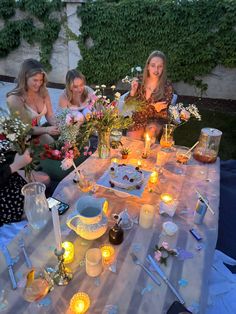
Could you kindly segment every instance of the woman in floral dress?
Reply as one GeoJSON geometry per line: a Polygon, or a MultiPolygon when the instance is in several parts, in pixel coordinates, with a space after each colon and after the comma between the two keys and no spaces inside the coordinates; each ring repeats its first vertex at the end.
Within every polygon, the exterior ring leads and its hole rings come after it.
{"type": "Polygon", "coordinates": [[[166,77],[166,57],[161,51],[153,51],[148,58],[144,69],[142,83],[140,84],[137,79],[134,79],[131,84],[131,90],[125,101],[126,101],[127,105],[129,101],[137,101],[137,103],[142,103],[140,108],[133,112],[132,117],[135,124],[129,130],[127,135],[134,138],[139,139],[143,138],[145,131],[148,131],[149,135],[159,138],[161,134],[163,124],[167,122],[168,112],[168,106],[170,105],[173,95],[173,87],[166,77]]]}

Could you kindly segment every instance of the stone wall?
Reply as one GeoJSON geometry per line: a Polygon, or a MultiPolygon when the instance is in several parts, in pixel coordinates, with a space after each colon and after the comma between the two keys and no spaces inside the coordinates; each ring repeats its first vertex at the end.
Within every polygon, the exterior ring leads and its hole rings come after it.
{"type": "MultiPolygon", "coordinates": [[[[51,58],[52,71],[48,75],[50,82],[59,83],[64,83],[66,73],[68,70],[76,67],[78,62],[81,58],[81,56],[76,40],[69,40],[64,28],[62,27],[58,38],[54,44],[53,52],[51,58]]],[[[236,69],[229,69],[222,66],[217,66],[210,74],[201,78],[203,82],[208,84],[208,89],[202,96],[204,97],[224,99],[232,99],[236,100],[236,69]]],[[[33,47],[23,40],[20,47],[12,52],[5,58],[0,58],[0,75],[16,77],[19,70],[20,63],[27,58],[34,58],[39,60],[39,46],[35,45],[33,47]]],[[[77,16],[76,10],[78,9],[76,7],[87,0],[63,0],[66,4],[64,11],[67,17],[67,24],[69,28],[75,35],[79,35],[79,29],[82,21],[77,16]]],[[[183,82],[179,82],[174,84],[176,91],[179,95],[194,96],[200,96],[200,91],[196,89],[197,88],[183,82]]],[[[20,19],[24,17],[24,13],[18,10],[14,19],[20,19]]],[[[0,30],[3,25],[3,21],[0,20],[0,30]]]]}

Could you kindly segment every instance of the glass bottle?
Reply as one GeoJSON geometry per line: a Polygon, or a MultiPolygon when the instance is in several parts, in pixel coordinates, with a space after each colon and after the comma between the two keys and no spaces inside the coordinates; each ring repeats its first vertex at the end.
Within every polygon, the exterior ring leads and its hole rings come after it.
{"type": "Polygon", "coordinates": [[[203,128],[200,135],[199,142],[194,151],[193,155],[196,160],[205,163],[213,163],[216,161],[219,149],[222,132],[220,130],[212,128],[203,128]]]}
{"type": "Polygon", "coordinates": [[[32,227],[34,229],[39,229],[43,228],[46,224],[50,215],[49,214],[49,209],[47,200],[45,194],[46,186],[42,183],[37,182],[33,182],[25,185],[22,189],[22,193],[24,196],[24,210],[29,223],[32,227]]]}

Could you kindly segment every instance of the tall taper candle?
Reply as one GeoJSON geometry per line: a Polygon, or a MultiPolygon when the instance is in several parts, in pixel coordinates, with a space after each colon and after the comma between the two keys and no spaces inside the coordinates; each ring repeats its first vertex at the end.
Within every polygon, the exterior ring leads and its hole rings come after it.
{"type": "Polygon", "coordinates": [[[53,205],[51,212],[52,210],[52,216],[54,232],[55,236],[56,246],[57,251],[61,251],[62,249],[61,233],[59,217],[57,206],[58,205],[54,206],[53,205]]]}
{"type": "Polygon", "coordinates": [[[148,133],[146,133],[145,138],[145,142],[144,155],[147,155],[149,152],[151,143],[151,139],[148,133]]]}

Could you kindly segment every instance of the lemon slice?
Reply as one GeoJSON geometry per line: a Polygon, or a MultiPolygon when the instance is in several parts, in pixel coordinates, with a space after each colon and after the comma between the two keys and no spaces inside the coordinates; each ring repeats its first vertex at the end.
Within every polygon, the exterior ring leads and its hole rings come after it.
{"type": "Polygon", "coordinates": [[[35,271],[33,268],[32,270],[28,272],[27,277],[26,287],[29,287],[32,283],[34,280],[35,275],[35,271]]]}

